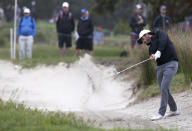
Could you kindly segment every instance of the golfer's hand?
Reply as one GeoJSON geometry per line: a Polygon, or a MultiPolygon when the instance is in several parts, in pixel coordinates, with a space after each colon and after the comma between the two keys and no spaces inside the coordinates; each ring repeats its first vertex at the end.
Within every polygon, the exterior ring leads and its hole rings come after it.
{"type": "Polygon", "coordinates": [[[153,54],[150,56],[151,60],[155,60],[155,54],[153,54]]]}

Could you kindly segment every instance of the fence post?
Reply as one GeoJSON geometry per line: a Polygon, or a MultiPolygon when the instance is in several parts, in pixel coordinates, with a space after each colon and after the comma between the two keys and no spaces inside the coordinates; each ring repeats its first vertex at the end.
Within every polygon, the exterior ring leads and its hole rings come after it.
{"type": "Polygon", "coordinates": [[[14,29],[10,28],[10,58],[13,59],[13,30],[14,29]]]}
{"type": "Polygon", "coordinates": [[[17,37],[16,32],[17,26],[16,28],[17,24],[17,0],[15,0],[15,4],[14,17],[14,40],[13,51],[14,49],[13,53],[14,51],[13,55],[13,59],[16,59],[16,35],[17,37]]]}

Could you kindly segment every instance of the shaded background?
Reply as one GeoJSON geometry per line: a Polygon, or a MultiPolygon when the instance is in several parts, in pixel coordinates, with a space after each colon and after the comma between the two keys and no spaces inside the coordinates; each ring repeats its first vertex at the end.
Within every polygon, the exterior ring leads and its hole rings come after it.
{"type": "MultiPolygon", "coordinates": [[[[143,5],[143,12],[145,16],[146,16],[148,20],[148,24],[150,25],[155,16],[159,14],[159,7],[164,3],[167,7],[167,14],[173,19],[174,23],[177,23],[182,22],[192,14],[192,4],[191,0],[176,0],[178,1],[172,0],[117,0],[80,0],[66,0],[66,1],[70,3],[70,9],[73,14],[75,19],[77,19],[80,15],[80,9],[85,8],[89,9],[93,20],[95,25],[101,25],[105,28],[109,29],[113,29],[116,32],[123,33],[127,33],[130,31],[129,24],[129,16],[133,13],[135,4],[139,3],[143,5]]],[[[20,8],[20,12],[22,12],[22,8],[25,6],[30,8],[32,11],[33,17],[40,19],[47,20],[53,17],[56,17],[57,12],[61,9],[61,6],[64,1],[64,0],[18,0],[18,4],[20,8]]],[[[7,21],[12,21],[13,17],[14,4],[14,0],[0,0],[0,6],[4,9],[7,21]]],[[[22,13],[19,14],[22,15],[22,13]]]]}

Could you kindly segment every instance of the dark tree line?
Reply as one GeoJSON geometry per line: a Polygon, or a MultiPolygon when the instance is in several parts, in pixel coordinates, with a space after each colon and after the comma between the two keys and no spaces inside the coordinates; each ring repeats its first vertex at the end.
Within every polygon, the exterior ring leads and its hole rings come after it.
{"type": "MultiPolygon", "coordinates": [[[[93,4],[93,1],[91,0],[57,0],[16,0],[18,1],[18,5],[21,9],[25,6],[31,9],[33,9],[34,7],[37,17],[40,19],[47,19],[53,16],[56,11],[60,9],[61,9],[62,3],[65,1],[69,2],[71,6],[70,5],[70,9],[75,17],[80,15],[80,9],[83,8],[91,9],[93,4]],[[31,4],[34,2],[35,2],[35,5],[31,4]]],[[[4,10],[6,12],[10,12],[13,16],[14,4],[14,0],[0,0],[0,5],[4,10]]]]}
{"type": "MultiPolygon", "coordinates": [[[[106,13],[101,15],[97,13],[97,12],[93,10],[96,4],[94,1],[95,0],[18,0],[18,5],[22,12],[22,8],[25,6],[31,9],[34,9],[34,11],[33,15],[39,19],[48,19],[54,16],[58,11],[61,7],[62,3],[65,1],[69,2],[70,6],[70,11],[72,12],[75,19],[78,19],[80,15],[80,10],[83,8],[90,10],[90,13],[93,20],[96,26],[99,25],[101,25],[106,28],[113,28],[119,20],[123,21],[127,21],[128,17],[129,17],[129,13],[126,12],[130,12],[129,3],[125,3],[125,4],[120,3],[118,4],[119,8],[114,14],[110,13],[106,13]],[[32,6],[32,2],[35,1],[36,3],[34,7],[32,6]]],[[[3,8],[10,18],[13,18],[14,2],[14,0],[0,0],[0,4],[3,8]]]]}
{"type": "Polygon", "coordinates": [[[190,16],[192,13],[192,1],[190,0],[117,0],[94,0],[96,4],[93,10],[98,13],[101,14],[107,12],[115,12],[116,8],[119,3],[125,3],[132,2],[139,3],[143,3],[147,5],[148,5],[149,9],[149,15],[148,19],[150,23],[154,18],[156,16],[159,14],[159,8],[161,5],[165,5],[167,6],[168,14],[173,20],[175,22],[179,22],[184,20],[186,16],[190,16]]]}
{"type": "MultiPolygon", "coordinates": [[[[154,18],[155,16],[159,14],[159,7],[163,4],[167,6],[168,11],[168,15],[172,18],[174,22],[178,22],[183,21],[186,16],[190,16],[192,13],[192,4],[191,0],[23,0],[18,0],[18,5],[21,9],[21,12],[24,6],[26,6],[32,9],[33,15],[39,19],[48,19],[56,15],[56,14],[61,7],[62,3],[66,1],[70,3],[70,9],[75,19],[78,19],[80,15],[80,11],[82,8],[86,8],[90,10],[91,15],[95,25],[101,25],[106,28],[112,29],[116,28],[118,31],[119,25],[121,29],[124,24],[127,28],[124,30],[128,30],[129,26],[128,25],[130,15],[133,13],[134,9],[134,5],[137,3],[141,3],[145,4],[148,8],[147,12],[148,16],[148,23],[150,24],[154,18]],[[35,6],[31,5],[33,1],[37,2],[36,3],[35,6]]],[[[6,15],[10,17],[10,19],[13,18],[14,2],[14,0],[0,0],[0,5],[4,10],[6,15]]]]}

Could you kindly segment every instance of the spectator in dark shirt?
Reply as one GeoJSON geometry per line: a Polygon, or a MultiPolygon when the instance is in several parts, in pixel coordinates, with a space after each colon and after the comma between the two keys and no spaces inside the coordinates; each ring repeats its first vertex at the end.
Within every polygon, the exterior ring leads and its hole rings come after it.
{"type": "Polygon", "coordinates": [[[162,5],[160,8],[160,15],[156,17],[152,24],[153,31],[154,29],[155,31],[160,29],[166,31],[170,26],[172,22],[171,18],[170,17],[166,15],[167,11],[167,9],[165,5],[162,5]]]}
{"type": "Polygon", "coordinates": [[[92,55],[93,47],[93,32],[94,30],[92,20],[90,19],[88,11],[86,9],[82,9],[81,12],[82,16],[79,18],[77,30],[79,37],[77,41],[75,56],[81,55],[81,50],[85,50],[88,54],[92,55]]]}
{"type": "Polygon", "coordinates": [[[64,2],[62,6],[63,8],[64,9],[60,12],[56,21],[56,27],[58,35],[58,42],[59,40],[58,44],[60,49],[60,56],[63,56],[63,49],[64,43],[66,48],[65,52],[65,55],[68,56],[69,50],[69,49],[72,45],[71,33],[74,31],[74,20],[71,12],[69,12],[69,3],[65,2],[64,2]]]}
{"type": "Polygon", "coordinates": [[[130,51],[131,55],[133,55],[133,50],[137,43],[138,36],[141,30],[143,30],[143,28],[146,24],[146,20],[144,16],[142,14],[142,6],[139,4],[137,4],[135,9],[135,13],[130,17],[130,26],[132,31],[130,33],[131,42],[131,46],[130,51]]]}

